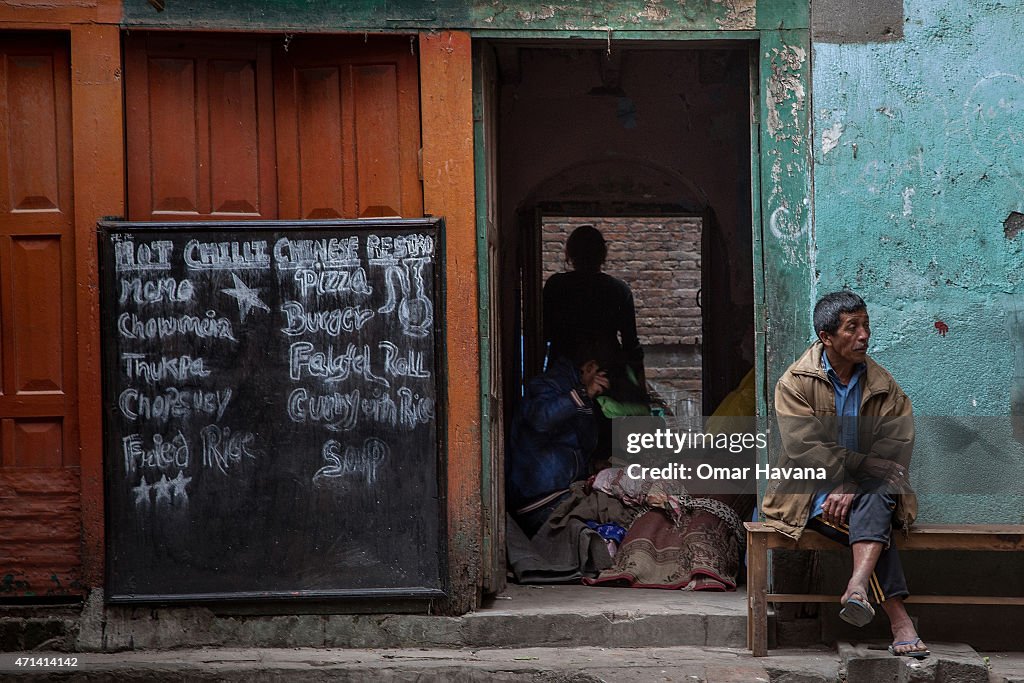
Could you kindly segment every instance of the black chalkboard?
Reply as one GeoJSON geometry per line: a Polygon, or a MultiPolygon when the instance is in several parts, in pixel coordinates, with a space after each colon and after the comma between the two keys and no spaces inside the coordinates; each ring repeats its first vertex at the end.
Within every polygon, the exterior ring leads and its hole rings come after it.
{"type": "Polygon", "coordinates": [[[106,444],[105,453],[107,599],[112,602],[278,598],[442,597],[446,573],[444,491],[443,223],[440,219],[382,220],[163,224],[107,221],[99,224],[106,444]]]}

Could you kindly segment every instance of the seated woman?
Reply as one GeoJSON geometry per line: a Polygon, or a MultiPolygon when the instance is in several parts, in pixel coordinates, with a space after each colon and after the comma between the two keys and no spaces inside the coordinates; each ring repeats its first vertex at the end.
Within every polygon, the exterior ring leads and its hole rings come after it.
{"type": "Polygon", "coordinates": [[[598,426],[595,414],[594,399],[608,388],[608,379],[603,368],[608,356],[599,340],[584,340],[553,361],[544,373],[531,380],[513,419],[506,468],[507,508],[527,536],[532,536],[555,508],[567,495],[570,484],[591,476],[592,456],[598,440],[598,426]]]}

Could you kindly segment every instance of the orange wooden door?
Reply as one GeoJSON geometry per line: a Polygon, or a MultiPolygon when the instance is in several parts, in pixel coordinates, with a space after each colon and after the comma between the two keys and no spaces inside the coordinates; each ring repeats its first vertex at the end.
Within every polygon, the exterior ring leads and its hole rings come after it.
{"type": "Polygon", "coordinates": [[[77,411],[71,112],[69,49],[65,38],[43,34],[7,35],[0,37],[0,233],[0,485],[0,597],[81,594],[81,548],[80,489],[77,411]]]}
{"type": "Polygon", "coordinates": [[[269,42],[250,38],[136,33],[125,38],[126,128],[128,163],[128,211],[130,220],[160,220],[272,219],[277,217],[276,176],[275,170],[272,74],[269,42]]]}
{"type": "Polygon", "coordinates": [[[349,218],[389,216],[420,217],[423,212],[422,186],[419,175],[420,122],[417,60],[406,37],[372,36],[341,36],[327,37],[297,36],[287,51],[275,47],[275,101],[281,218],[349,218]]]}
{"type": "Polygon", "coordinates": [[[128,213],[131,220],[181,220],[422,216],[423,204],[419,165],[420,138],[418,64],[407,37],[374,36],[365,43],[362,36],[297,36],[286,51],[280,38],[135,33],[125,40],[126,130],[128,156],[128,213]]]}

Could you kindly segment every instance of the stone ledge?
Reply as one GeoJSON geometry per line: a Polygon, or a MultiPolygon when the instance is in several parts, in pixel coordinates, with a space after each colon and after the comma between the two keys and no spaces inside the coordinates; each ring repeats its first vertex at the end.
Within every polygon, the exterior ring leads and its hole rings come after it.
{"type": "Polygon", "coordinates": [[[888,642],[849,643],[841,642],[837,647],[842,669],[846,672],[848,683],[989,683],[989,672],[984,658],[968,645],[956,643],[927,643],[932,656],[922,660],[906,657],[895,657],[887,652],[888,642]]]}

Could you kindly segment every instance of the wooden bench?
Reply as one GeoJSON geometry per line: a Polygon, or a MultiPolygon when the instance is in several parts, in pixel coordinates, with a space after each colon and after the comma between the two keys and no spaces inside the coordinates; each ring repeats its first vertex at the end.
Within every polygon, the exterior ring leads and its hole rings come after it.
{"type": "MultiPolygon", "coordinates": [[[[835,603],[838,609],[839,596],[825,595],[770,593],[768,587],[768,551],[772,549],[803,550],[838,550],[847,547],[813,531],[805,530],[798,542],[761,523],[747,521],[747,573],[748,619],[747,643],[754,657],[766,656],[768,648],[768,603],[835,603]]],[[[932,550],[955,551],[979,550],[992,551],[1024,551],[1024,525],[915,525],[907,538],[897,531],[892,535],[899,550],[932,550]]],[[[907,600],[908,604],[1024,605],[1024,597],[911,595],[907,600]]],[[[907,577],[911,585],[914,577],[907,577]]]]}

